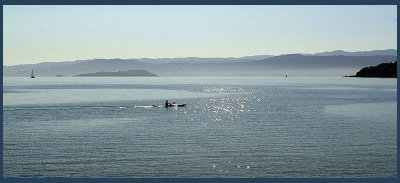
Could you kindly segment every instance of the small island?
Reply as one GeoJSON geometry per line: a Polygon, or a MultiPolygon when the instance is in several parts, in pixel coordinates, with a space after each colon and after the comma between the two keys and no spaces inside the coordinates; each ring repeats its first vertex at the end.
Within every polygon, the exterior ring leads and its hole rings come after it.
{"type": "Polygon", "coordinates": [[[157,77],[157,75],[150,72],[146,70],[127,70],[129,71],[125,71],[107,72],[103,72],[105,71],[100,72],[83,74],[75,75],[78,77],[91,77],[95,76],[104,77],[135,77],[139,76],[152,77],[157,77]]]}
{"type": "Polygon", "coordinates": [[[366,67],[362,69],[354,75],[352,76],[347,76],[350,77],[367,77],[386,78],[397,78],[397,61],[394,62],[384,63],[374,66],[366,67]]]}

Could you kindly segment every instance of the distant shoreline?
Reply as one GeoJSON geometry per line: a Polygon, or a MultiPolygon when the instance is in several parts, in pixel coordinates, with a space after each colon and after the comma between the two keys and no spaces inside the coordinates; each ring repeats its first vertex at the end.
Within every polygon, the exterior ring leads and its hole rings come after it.
{"type": "Polygon", "coordinates": [[[139,70],[145,70],[160,76],[285,76],[286,74],[290,77],[295,76],[336,76],[341,77],[345,75],[351,75],[364,67],[397,60],[397,50],[377,50],[368,52],[352,52],[336,51],[311,55],[305,54],[288,54],[276,56],[267,55],[263,55],[235,58],[199,58],[195,57],[183,58],[138,59],[94,59],[58,62],[44,62],[39,64],[10,66],[3,66],[3,76],[29,76],[33,70],[37,77],[62,75],[68,76],[154,76],[146,74],[126,74],[122,73],[114,74],[118,71],[139,70]],[[97,72],[110,72],[109,74],[105,73],[100,73],[94,74],[97,72]]]}
{"type": "Polygon", "coordinates": [[[73,76],[74,77],[135,77],[139,76],[146,77],[158,77],[158,75],[152,73],[146,70],[130,70],[126,71],[108,72],[101,71],[103,72],[89,73],[85,74],[81,74],[73,76]]]}

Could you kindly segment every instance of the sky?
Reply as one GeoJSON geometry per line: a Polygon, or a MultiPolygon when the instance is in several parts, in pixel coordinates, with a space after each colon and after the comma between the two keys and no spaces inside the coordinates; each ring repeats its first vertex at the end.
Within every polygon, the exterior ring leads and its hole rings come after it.
{"type": "Polygon", "coordinates": [[[3,65],[33,64],[43,62],[51,62],[70,61],[101,58],[164,58],[187,57],[238,57],[256,55],[274,55],[298,53],[314,53],[337,50],[352,51],[364,51],[390,49],[397,49],[397,10],[395,5],[387,6],[380,5],[376,6],[369,5],[361,6],[300,6],[296,5],[264,6],[255,5],[245,6],[236,5],[232,6],[219,5],[215,6],[157,6],[153,5],[133,6],[74,6],[4,5],[3,10],[3,65]]]}

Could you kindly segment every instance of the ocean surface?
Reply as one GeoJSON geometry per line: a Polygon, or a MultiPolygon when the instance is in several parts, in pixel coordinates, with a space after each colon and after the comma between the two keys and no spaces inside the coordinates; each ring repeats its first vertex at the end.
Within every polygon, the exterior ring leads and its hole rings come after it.
{"type": "Polygon", "coordinates": [[[281,177],[302,178],[363,177],[372,178],[397,177],[397,79],[327,77],[323,78],[291,77],[170,77],[92,77],[17,78],[5,77],[3,85],[3,178],[18,177],[67,177],[90,178],[117,177],[131,178],[140,177],[218,177],[268,178],[281,177]],[[150,106],[164,104],[166,100],[178,103],[186,103],[187,107],[169,108],[150,106]]]}

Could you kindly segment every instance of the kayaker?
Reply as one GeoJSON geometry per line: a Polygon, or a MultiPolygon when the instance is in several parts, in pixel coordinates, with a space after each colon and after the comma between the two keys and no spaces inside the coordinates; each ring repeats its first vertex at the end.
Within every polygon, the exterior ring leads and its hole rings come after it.
{"type": "Polygon", "coordinates": [[[168,100],[166,100],[165,105],[165,107],[168,107],[169,105],[168,100]]]}

